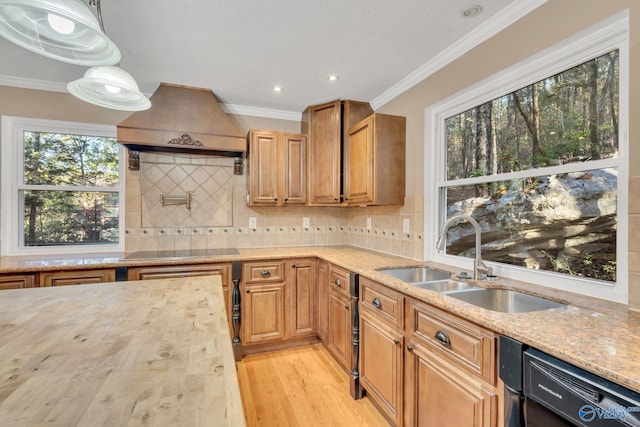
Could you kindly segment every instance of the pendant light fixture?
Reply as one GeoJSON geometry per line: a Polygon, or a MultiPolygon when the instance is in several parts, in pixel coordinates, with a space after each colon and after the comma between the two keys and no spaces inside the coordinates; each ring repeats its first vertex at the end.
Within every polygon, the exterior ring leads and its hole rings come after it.
{"type": "Polygon", "coordinates": [[[76,97],[82,100],[102,107],[119,110],[128,111],[139,111],[151,108],[151,102],[140,91],[135,81],[131,75],[117,66],[96,66],[88,69],[85,73],[83,78],[70,82],[67,86],[68,91],[76,97]]]}
{"type": "Polygon", "coordinates": [[[74,64],[87,66],[102,65],[112,65],[118,63],[121,57],[119,49],[104,33],[101,26],[89,7],[80,0],[0,0],[0,36],[28,50],[56,60],[74,64]]]}
{"type": "MultiPolygon", "coordinates": [[[[119,66],[107,66],[95,66],[88,69],[82,78],[71,82],[67,86],[68,91],[76,97],[86,102],[106,108],[127,111],[141,111],[151,108],[150,100],[140,92],[137,84],[133,77],[119,66]]],[[[100,0],[91,0],[90,4],[96,7],[100,27],[104,34],[104,29],[100,5],[100,0]]]]}

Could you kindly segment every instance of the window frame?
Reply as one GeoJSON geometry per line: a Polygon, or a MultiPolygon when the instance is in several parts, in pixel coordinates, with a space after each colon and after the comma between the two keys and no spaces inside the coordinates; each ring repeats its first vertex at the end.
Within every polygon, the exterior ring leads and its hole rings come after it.
{"type": "Polygon", "coordinates": [[[69,189],[79,191],[93,191],[96,187],[68,186],[32,186],[23,183],[24,161],[22,157],[24,142],[23,131],[36,131],[52,133],[98,136],[110,138],[117,138],[116,126],[10,116],[2,116],[1,124],[2,134],[1,146],[2,150],[1,162],[2,168],[2,214],[0,219],[1,235],[1,252],[3,256],[68,254],[79,253],[108,253],[124,251],[125,228],[125,173],[126,153],[122,146],[118,146],[119,164],[119,178],[118,186],[105,188],[105,191],[118,193],[119,207],[119,231],[117,244],[86,244],[51,246],[24,246],[21,234],[23,228],[15,226],[24,222],[24,212],[20,210],[21,204],[18,191],[25,189],[69,189]]]}
{"type": "Polygon", "coordinates": [[[541,270],[533,270],[501,263],[487,262],[498,276],[527,282],[617,302],[628,304],[628,215],[629,143],[628,129],[629,101],[629,25],[628,10],[609,18],[583,31],[501,71],[425,109],[424,163],[434,166],[425,170],[424,227],[424,259],[463,269],[472,269],[473,259],[439,253],[434,246],[445,219],[442,215],[446,201],[440,196],[440,189],[444,186],[468,185],[494,177],[471,178],[453,181],[446,181],[446,134],[445,119],[534,83],[614,50],[619,49],[619,144],[618,158],[593,161],[588,164],[543,167],[522,172],[516,172],[500,175],[501,181],[533,173],[539,176],[575,169],[584,170],[615,166],[618,171],[617,212],[617,242],[616,247],[617,281],[612,283],[541,270]]]}

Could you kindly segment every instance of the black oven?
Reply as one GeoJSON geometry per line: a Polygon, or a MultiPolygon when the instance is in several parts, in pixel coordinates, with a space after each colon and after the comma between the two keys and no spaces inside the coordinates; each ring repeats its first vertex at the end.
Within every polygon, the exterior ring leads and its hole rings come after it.
{"type": "Polygon", "coordinates": [[[582,426],[586,427],[615,426],[640,426],[640,394],[595,375],[505,336],[501,336],[499,344],[499,374],[505,385],[505,427],[539,427],[582,426]]]}

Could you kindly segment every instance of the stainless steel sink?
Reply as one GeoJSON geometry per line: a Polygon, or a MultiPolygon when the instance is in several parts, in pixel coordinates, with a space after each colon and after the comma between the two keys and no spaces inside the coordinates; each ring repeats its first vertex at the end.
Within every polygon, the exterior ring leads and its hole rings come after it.
{"type": "Polygon", "coordinates": [[[419,283],[443,281],[447,281],[451,279],[450,273],[443,272],[425,267],[401,267],[397,268],[384,268],[376,270],[378,271],[403,281],[414,284],[419,283]]]}
{"type": "Polygon", "coordinates": [[[476,288],[474,285],[466,283],[456,281],[452,280],[444,280],[440,281],[423,282],[415,283],[414,286],[424,289],[427,289],[442,293],[456,292],[464,290],[472,289],[476,288]]]}
{"type": "Polygon", "coordinates": [[[511,290],[501,289],[489,289],[477,287],[473,289],[449,293],[448,295],[452,297],[483,308],[494,311],[508,313],[519,313],[544,310],[566,306],[564,304],[543,298],[511,290]]]}

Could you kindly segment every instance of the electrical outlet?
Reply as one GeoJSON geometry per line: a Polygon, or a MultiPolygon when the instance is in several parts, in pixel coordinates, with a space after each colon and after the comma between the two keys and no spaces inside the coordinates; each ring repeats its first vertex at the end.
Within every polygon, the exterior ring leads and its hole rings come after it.
{"type": "Polygon", "coordinates": [[[249,217],[249,228],[255,229],[257,228],[257,224],[256,217],[249,217]]]}
{"type": "Polygon", "coordinates": [[[410,221],[408,218],[404,218],[402,222],[402,229],[403,233],[409,233],[410,231],[410,221]]]}
{"type": "Polygon", "coordinates": [[[366,226],[368,230],[369,228],[369,231],[372,227],[372,218],[368,217],[366,219],[366,226]]]}
{"type": "Polygon", "coordinates": [[[310,226],[310,218],[308,217],[303,217],[303,228],[309,228],[310,226]]]}

